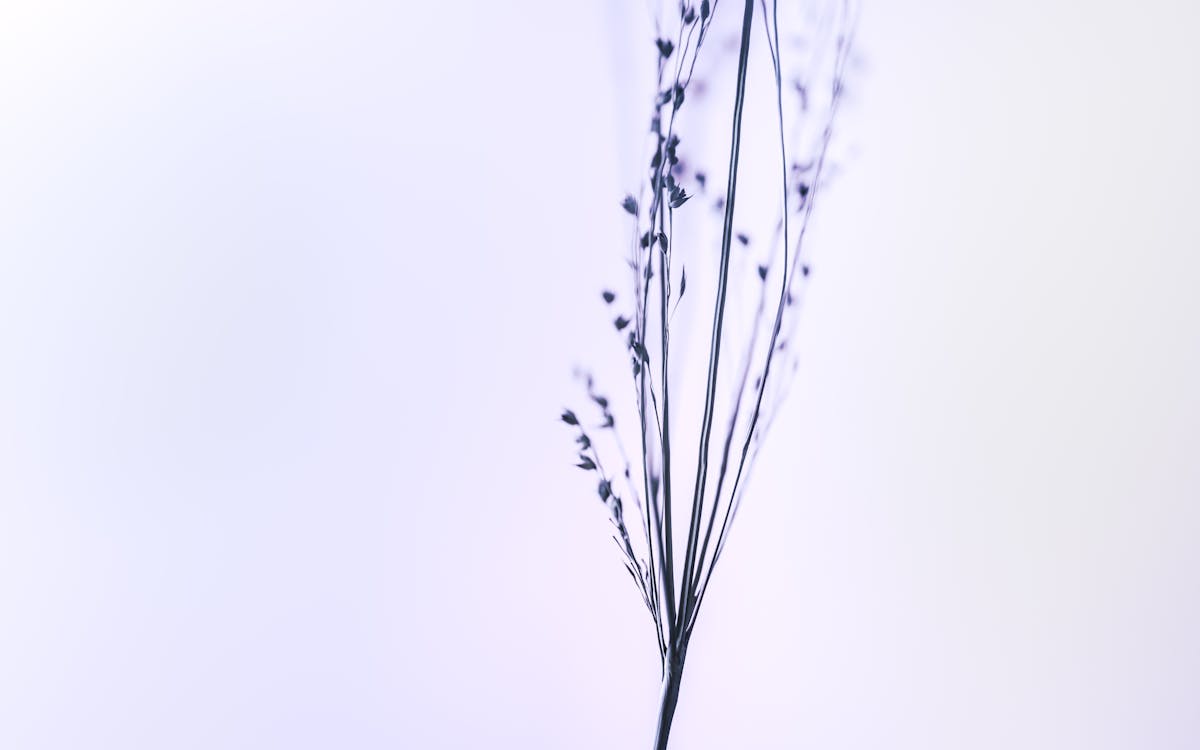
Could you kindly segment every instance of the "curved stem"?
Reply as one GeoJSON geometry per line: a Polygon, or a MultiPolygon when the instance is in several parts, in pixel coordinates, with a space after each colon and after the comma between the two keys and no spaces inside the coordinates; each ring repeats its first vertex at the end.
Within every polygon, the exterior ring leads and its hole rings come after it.
{"type": "Polygon", "coordinates": [[[746,0],[743,20],[732,128],[731,149],[717,294],[708,367],[708,378],[697,465],[697,472],[680,600],[678,630],[688,621],[687,611],[691,590],[691,580],[703,509],[709,449],[715,409],[715,404],[731,248],[743,110],[744,106],[749,46],[753,20],[754,0],[746,0]]]}

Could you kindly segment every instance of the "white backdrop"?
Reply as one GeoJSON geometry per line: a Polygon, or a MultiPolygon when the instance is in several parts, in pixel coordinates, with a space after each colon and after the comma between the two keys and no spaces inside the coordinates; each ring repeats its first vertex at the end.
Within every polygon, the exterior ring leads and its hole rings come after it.
{"type": "MultiPolygon", "coordinates": [[[[631,104],[642,3],[89,2],[11,0],[0,7],[0,743],[5,748],[617,748],[647,746],[659,686],[650,630],[555,415],[574,393],[571,367],[617,353],[589,350],[601,281],[619,273],[628,132],[645,114],[631,104]]],[[[1200,15],[1188,2],[926,2],[866,4],[858,37],[862,58],[842,129],[854,155],[818,213],[814,285],[804,313],[802,372],[765,456],[690,651],[673,748],[1170,749],[1200,746],[1200,297],[1200,144],[1200,15]]]]}

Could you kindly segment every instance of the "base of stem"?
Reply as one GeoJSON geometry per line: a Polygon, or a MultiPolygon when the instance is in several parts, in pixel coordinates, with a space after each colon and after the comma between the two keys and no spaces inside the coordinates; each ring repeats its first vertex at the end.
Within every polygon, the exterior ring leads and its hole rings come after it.
{"type": "Polygon", "coordinates": [[[663,681],[661,701],[654,746],[654,750],[666,750],[670,732],[678,700],[683,668],[683,655],[669,656],[663,681]]]}

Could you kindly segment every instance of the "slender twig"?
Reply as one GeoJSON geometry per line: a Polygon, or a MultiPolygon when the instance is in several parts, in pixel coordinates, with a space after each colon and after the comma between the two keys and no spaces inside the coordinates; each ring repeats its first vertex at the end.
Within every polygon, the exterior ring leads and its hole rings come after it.
{"type": "MultiPolygon", "coordinates": [[[[782,233],[783,269],[776,322],[777,326],[786,302],[789,256],[789,199],[788,166],[782,92],[782,52],[778,37],[778,0],[773,0],[771,15],[767,13],[766,0],[761,0],[765,33],[774,73],[780,155],[782,204],[780,229],[782,233]]],[[[723,447],[717,485],[713,503],[691,586],[693,593],[703,568],[714,525],[720,506],[721,491],[725,481],[729,455],[750,367],[761,327],[758,322],[762,313],[765,294],[765,287],[756,313],[751,341],[747,351],[746,365],[736,392],[736,400],[727,436],[723,447]]],[[[760,380],[757,389],[760,401],[766,383],[760,380]]],[[[768,350],[768,367],[770,355],[768,350]]],[[[734,500],[731,494],[730,503],[734,500]]]]}
{"type": "Polygon", "coordinates": [[[689,580],[694,563],[694,555],[704,499],[709,447],[713,422],[728,281],[728,271],[731,245],[733,238],[733,223],[740,152],[750,34],[753,20],[754,0],[746,0],[742,27],[733,115],[728,177],[717,292],[710,349],[704,412],[702,420],[693,509],[688,535],[688,550],[686,556],[683,601],[690,595],[689,580]]]}
{"type": "MultiPolygon", "coordinates": [[[[753,416],[745,439],[728,506],[705,579],[690,605],[692,612],[688,627],[693,623],[713,572],[726,543],[731,520],[736,513],[741,498],[738,492],[751,442],[755,435],[771,365],[781,324],[786,295],[795,277],[794,270],[785,283],[785,295],[777,314],[753,416]]],[[[832,133],[832,124],[835,118],[842,93],[842,77],[850,46],[849,27],[840,38],[834,68],[830,109],[824,130],[814,175],[814,185],[818,182],[825,165],[832,133]]],[[[797,241],[796,252],[798,257],[815,203],[814,197],[811,193],[804,207],[805,213],[797,241]]]]}

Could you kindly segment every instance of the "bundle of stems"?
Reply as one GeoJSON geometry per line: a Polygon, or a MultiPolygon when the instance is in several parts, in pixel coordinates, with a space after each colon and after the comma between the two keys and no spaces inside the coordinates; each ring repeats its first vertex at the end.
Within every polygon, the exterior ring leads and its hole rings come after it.
{"type": "MultiPolygon", "coordinates": [[[[703,258],[716,266],[702,404],[693,466],[681,466],[673,448],[671,335],[674,316],[687,289],[686,267],[674,273],[676,217],[708,201],[706,176],[682,157],[679,126],[701,55],[712,34],[720,0],[704,0],[697,5],[680,4],[669,33],[656,17],[657,81],[650,130],[652,157],[638,196],[627,195],[622,203],[633,225],[628,264],[632,272],[632,308],[613,319],[630,359],[640,456],[632,462],[616,427],[615,407],[586,374],[587,395],[599,418],[595,423],[567,409],[561,419],[575,430],[579,467],[598,476],[597,494],[607,507],[620,555],[651,617],[660,660],[662,690],[654,743],[656,750],[666,749],[676,708],[689,643],[715,569],[723,553],[759,448],[786,391],[786,383],[797,362],[787,340],[802,285],[810,275],[802,248],[818,192],[827,180],[828,154],[850,49],[854,15],[849,0],[809,10],[817,31],[804,53],[803,73],[786,77],[777,0],[744,0],[739,28],[725,190],[710,201],[719,223],[719,253],[703,258]],[[778,216],[765,258],[744,270],[757,276],[748,331],[729,324],[727,311],[744,285],[731,284],[731,275],[744,265],[732,262],[736,246],[746,248],[750,237],[735,228],[751,48],[758,15],[771,64],[778,159],[778,216]],[[721,380],[723,355],[733,348],[741,362],[721,380]],[[623,497],[634,499],[635,533],[627,525],[623,497]],[[680,484],[679,469],[695,468],[691,487],[680,484]],[[606,452],[619,473],[613,474],[601,459],[606,452]],[[719,408],[726,417],[724,429],[715,429],[719,408]],[[597,429],[604,432],[609,450],[601,450],[597,429]],[[686,538],[677,538],[681,519],[686,519],[686,538]],[[698,193],[706,199],[686,206],[698,193]],[[716,431],[720,449],[712,450],[716,431]],[[786,110],[785,98],[797,106],[786,110]]],[[[603,292],[606,305],[619,304],[616,292],[603,292]]],[[[786,38],[800,38],[788,28],[786,38]]]]}

